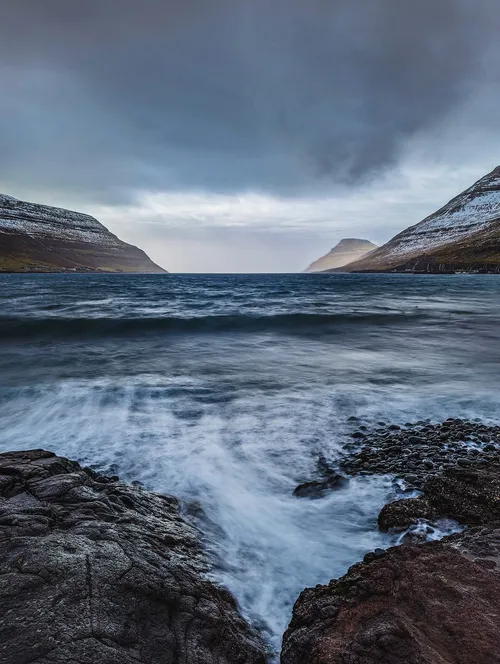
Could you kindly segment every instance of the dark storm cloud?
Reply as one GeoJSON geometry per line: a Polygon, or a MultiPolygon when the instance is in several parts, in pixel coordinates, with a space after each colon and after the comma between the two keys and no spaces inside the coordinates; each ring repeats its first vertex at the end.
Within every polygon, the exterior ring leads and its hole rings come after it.
{"type": "Polygon", "coordinates": [[[437,122],[492,75],[498,54],[496,42],[500,15],[497,0],[287,0],[85,0],[0,0],[0,180],[77,191],[103,199],[120,199],[129,188],[205,188],[223,191],[257,188],[288,193],[365,176],[392,163],[407,139],[437,122]]]}

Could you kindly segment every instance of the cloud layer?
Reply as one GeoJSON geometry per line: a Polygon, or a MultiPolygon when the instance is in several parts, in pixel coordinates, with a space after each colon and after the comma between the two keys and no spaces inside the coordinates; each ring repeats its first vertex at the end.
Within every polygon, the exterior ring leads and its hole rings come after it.
{"type": "MultiPolygon", "coordinates": [[[[256,208],[255,202],[275,197],[274,206],[282,199],[323,200],[343,196],[347,186],[354,190],[397,169],[413,150],[428,149],[432,159],[465,159],[493,167],[496,160],[490,136],[497,133],[500,10],[497,0],[313,0],[89,0],[81,4],[64,0],[0,0],[0,185],[14,194],[29,192],[90,205],[135,205],[153,200],[145,194],[184,196],[184,207],[198,195],[206,196],[205,207],[218,196],[248,201],[248,208],[232,208],[245,226],[276,217],[256,208]],[[461,145],[460,127],[477,138],[473,146],[461,145]]],[[[194,230],[200,220],[195,211],[178,218],[194,230]]],[[[313,223],[317,215],[301,215],[313,223]]]]}

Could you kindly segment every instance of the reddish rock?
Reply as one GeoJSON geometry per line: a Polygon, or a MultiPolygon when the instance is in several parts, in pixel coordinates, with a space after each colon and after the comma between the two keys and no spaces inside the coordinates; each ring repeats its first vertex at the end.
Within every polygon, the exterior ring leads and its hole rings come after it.
{"type": "Polygon", "coordinates": [[[500,662],[500,576],[497,565],[500,560],[500,530],[482,528],[451,537],[444,541],[415,546],[406,545],[389,549],[386,555],[368,564],[360,563],[352,567],[344,577],[327,585],[305,590],[296,602],[291,623],[284,636],[281,664],[496,664],[500,662]]]}

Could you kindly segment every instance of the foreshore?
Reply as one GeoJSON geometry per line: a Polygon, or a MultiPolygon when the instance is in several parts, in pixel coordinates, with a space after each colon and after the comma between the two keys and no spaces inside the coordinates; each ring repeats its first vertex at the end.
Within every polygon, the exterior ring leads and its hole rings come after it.
{"type": "Polygon", "coordinates": [[[382,474],[392,476],[395,500],[384,506],[378,517],[378,526],[383,532],[404,533],[400,546],[368,552],[362,561],[350,568],[345,576],[326,585],[304,590],[295,604],[292,620],[284,636],[281,664],[340,664],[347,661],[357,664],[439,664],[445,661],[457,664],[488,664],[500,661],[500,427],[451,418],[439,424],[423,421],[401,425],[382,423],[372,431],[352,417],[352,441],[344,444],[344,455],[336,469],[331,469],[322,457],[318,464],[318,477],[297,487],[295,495],[317,498],[332,490],[341,490],[353,475],[382,474]],[[430,541],[443,520],[453,520],[461,531],[436,541],[430,541]]]}
{"type": "MultiPolygon", "coordinates": [[[[4,582],[0,587],[5,637],[0,645],[0,659],[7,664],[65,662],[145,664],[262,664],[275,660],[260,637],[241,616],[233,596],[207,579],[208,564],[196,530],[181,517],[178,500],[128,485],[43,450],[0,454],[0,561],[4,582]]],[[[440,664],[443,660],[464,664],[500,663],[500,427],[454,419],[438,424],[421,421],[404,426],[381,423],[372,431],[352,418],[352,435],[336,468],[332,469],[320,458],[317,474],[295,494],[301,499],[316,499],[330,491],[341,491],[354,475],[383,474],[393,477],[395,500],[381,509],[378,528],[400,534],[417,525],[419,529],[399,546],[369,552],[344,577],[302,592],[295,605],[292,620],[284,636],[281,664],[368,664],[382,661],[389,664],[440,664]],[[440,519],[453,519],[463,531],[434,542],[426,542],[425,527],[432,531],[440,519]]]]}

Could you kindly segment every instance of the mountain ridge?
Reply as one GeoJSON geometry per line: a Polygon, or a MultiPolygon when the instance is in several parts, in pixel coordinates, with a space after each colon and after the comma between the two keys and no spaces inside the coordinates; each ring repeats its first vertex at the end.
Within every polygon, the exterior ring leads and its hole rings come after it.
{"type": "Polygon", "coordinates": [[[343,238],[339,243],[332,248],[329,252],[312,263],[306,268],[305,272],[319,272],[326,271],[330,269],[339,268],[355,260],[357,260],[365,256],[370,252],[378,248],[376,245],[367,240],[355,238],[343,238]]]}
{"type": "Polygon", "coordinates": [[[346,265],[343,271],[354,272],[417,272],[444,273],[457,271],[474,272],[500,272],[500,165],[422,221],[409,227],[395,236],[388,242],[369,255],[346,265]]]}
{"type": "Polygon", "coordinates": [[[157,265],[140,249],[121,240],[96,219],[89,215],[57,207],[23,201],[4,194],[0,194],[0,272],[122,272],[167,273],[164,269],[157,265]]]}

